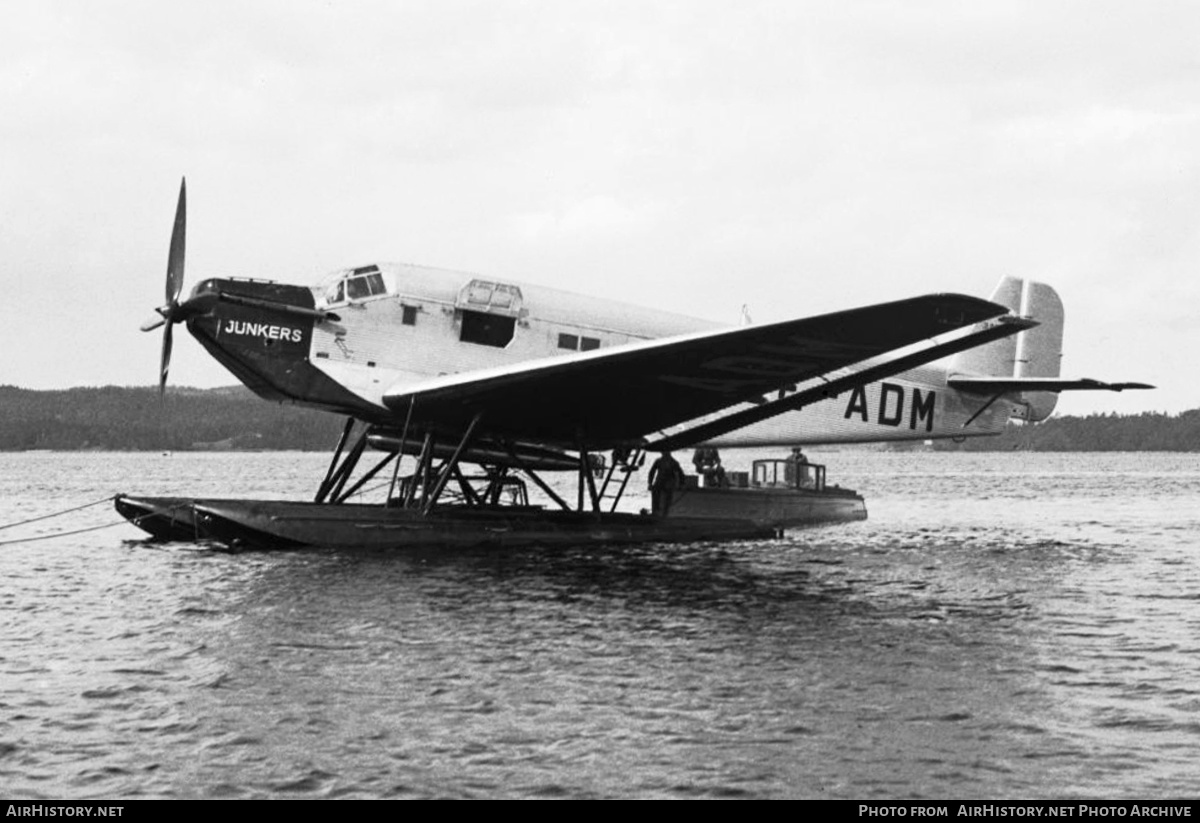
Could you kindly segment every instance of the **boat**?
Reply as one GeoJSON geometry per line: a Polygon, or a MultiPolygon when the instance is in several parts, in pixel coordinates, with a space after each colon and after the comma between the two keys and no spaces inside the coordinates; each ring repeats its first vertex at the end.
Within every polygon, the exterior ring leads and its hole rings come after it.
{"type": "Polygon", "coordinates": [[[763,459],[754,461],[750,472],[711,472],[701,476],[703,483],[690,483],[677,496],[669,509],[669,517],[740,518],[776,530],[866,519],[867,513],[864,498],[854,490],[826,484],[826,469],[824,465],[787,459],[763,459]]]}

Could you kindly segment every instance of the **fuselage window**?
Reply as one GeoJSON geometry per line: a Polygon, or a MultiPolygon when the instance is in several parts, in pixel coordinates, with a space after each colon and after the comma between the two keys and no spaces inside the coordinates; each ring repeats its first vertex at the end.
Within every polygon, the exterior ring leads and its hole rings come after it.
{"type": "Polygon", "coordinates": [[[519,292],[516,288],[502,284],[496,284],[490,302],[494,308],[511,309],[516,299],[519,299],[519,292]]]}
{"type": "Polygon", "coordinates": [[[558,347],[565,349],[587,351],[598,349],[602,343],[598,338],[582,337],[572,334],[560,333],[558,337],[558,347]]]}
{"type": "Polygon", "coordinates": [[[468,302],[473,303],[481,304],[485,306],[491,301],[494,285],[486,282],[476,281],[471,284],[468,293],[468,302]]]}
{"type": "Polygon", "coordinates": [[[460,341],[497,347],[505,347],[513,340],[516,322],[516,318],[463,309],[461,313],[461,328],[460,341]]]}
{"type": "Polygon", "coordinates": [[[418,309],[416,306],[402,305],[402,323],[405,325],[416,325],[418,309]]]}

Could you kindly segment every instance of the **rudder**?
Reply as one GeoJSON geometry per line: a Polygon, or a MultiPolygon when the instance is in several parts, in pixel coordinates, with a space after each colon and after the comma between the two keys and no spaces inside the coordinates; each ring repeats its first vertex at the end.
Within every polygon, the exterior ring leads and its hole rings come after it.
{"type": "MultiPolygon", "coordinates": [[[[960,353],[953,358],[950,365],[952,374],[977,376],[1022,378],[1041,377],[1056,377],[1060,375],[1064,321],[1063,305],[1056,291],[1048,284],[1008,276],[1004,276],[989,299],[1010,309],[1013,314],[1034,319],[1040,325],[1006,338],[960,353]]],[[[1026,409],[1012,416],[1031,422],[1037,422],[1048,418],[1057,404],[1058,394],[1054,392],[1025,392],[1020,395],[1026,409]]]]}

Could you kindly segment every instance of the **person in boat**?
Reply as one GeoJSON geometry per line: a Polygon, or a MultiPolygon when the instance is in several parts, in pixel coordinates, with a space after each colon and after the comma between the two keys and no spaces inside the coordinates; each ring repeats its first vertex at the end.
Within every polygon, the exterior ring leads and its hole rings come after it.
{"type": "Polygon", "coordinates": [[[652,464],[649,474],[648,481],[652,497],[652,513],[659,516],[667,516],[676,491],[684,486],[685,479],[682,468],[669,451],[665,451],[652,464]]]}
{"type": "Polygon", "coordinates": [[[785,474],[788,485],[794,488],[811,488],[813,483],[806,468],[810,462],[799,447],[794,447],[785,470],[785,474]]]}
{"type": "Polygon", "coordinates": [[[629,447],[619,446],[612,449],[612,459],[613,463],[626,473],[638,469],[644,460],[644,454],[638,453],[636,456],[629,447]]]}
{"type": "Polygon", "coordinates": [[[717,449],[709,447],[702,447],[695,450],[692,458],[697,474],[704,478],[704,487],[720,487],[725,485],[725,471],[721,464],[721,459],[717,449]]]}

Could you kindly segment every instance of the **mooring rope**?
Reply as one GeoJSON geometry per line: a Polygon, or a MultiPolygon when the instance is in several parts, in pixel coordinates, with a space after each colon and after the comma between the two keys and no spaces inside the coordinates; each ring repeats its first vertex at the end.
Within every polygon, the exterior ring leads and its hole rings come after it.
{"type": "Polygon", "coordinates": [[[116,499],[119,495],[113,495],[92,502],[57,512],[7,524],[0,525],[0,530],[56,517],[112,501],[116,499]]]}
{"type": "Polygon", "coordinates": [[[112,521],[101,525],[72,530],[64,531],[24,538],[0,541],[0,546],[43,540],[78,534],[109,528],[127,523],[135,523],[142,518],[140,517],[129,520],[112,521]]]}
{"type": "MultiPolygon", "coordinates": [[[[43,540],[101,530],[128,523],[139,526],[141,520],[154,516],[153,512],[142,515],[125,519],[117,520],[94,526],[22,538],[0,541],[0,546],[43,540]]],[[[53,513],[32,518],[12,523],[0,525],[0,530],[56,517],[71,513],[116,500],[121,495],[113,495],[92,502],[53,513]]]]}

